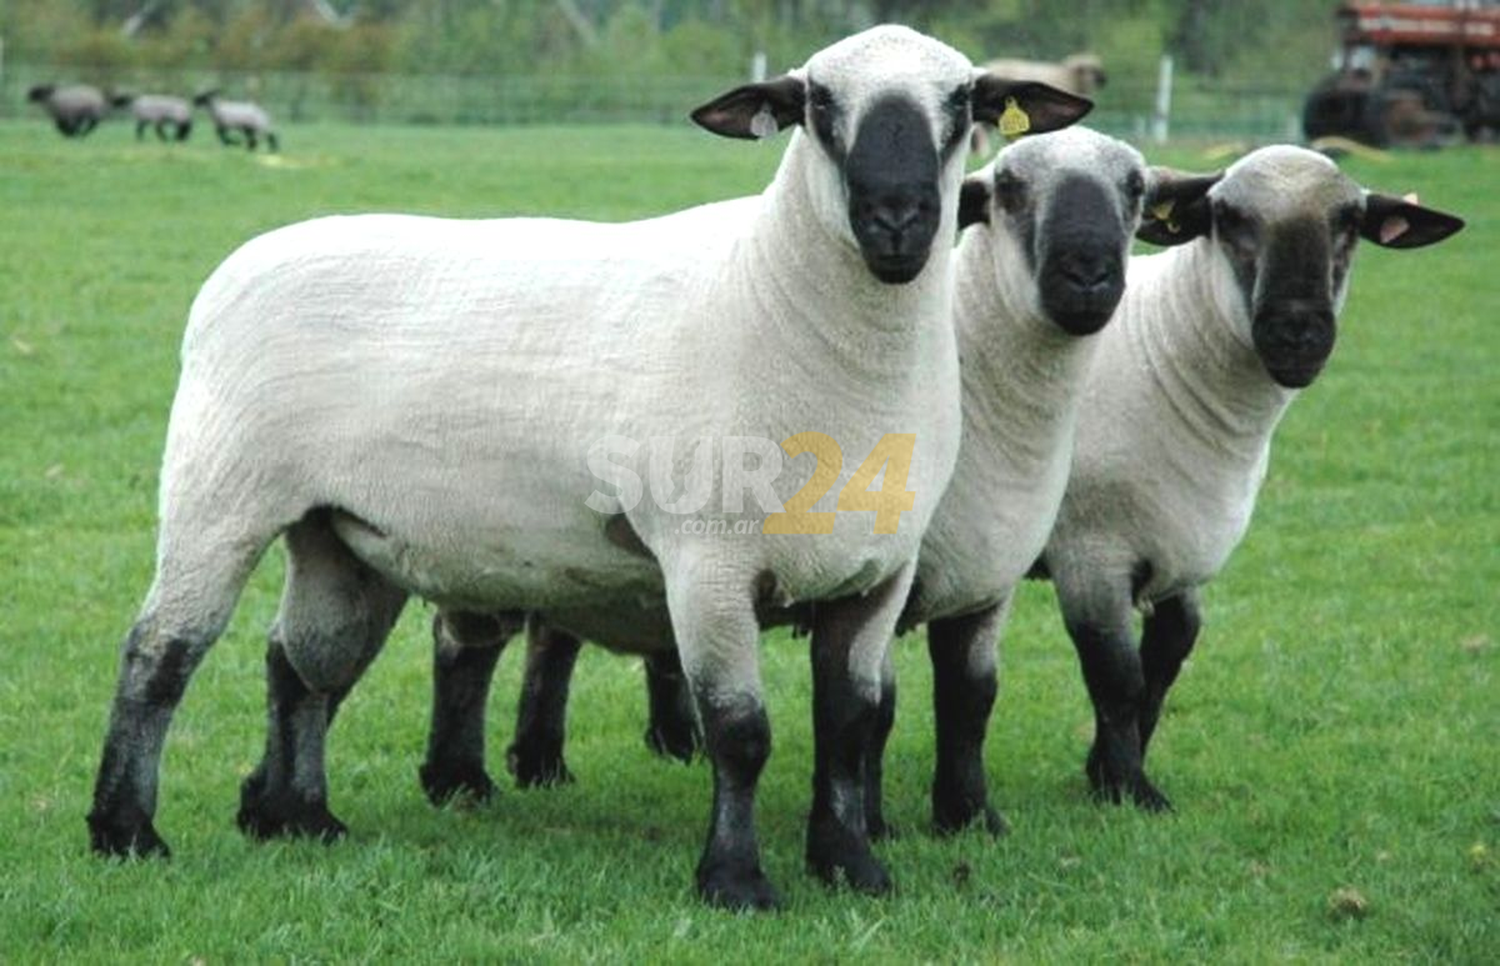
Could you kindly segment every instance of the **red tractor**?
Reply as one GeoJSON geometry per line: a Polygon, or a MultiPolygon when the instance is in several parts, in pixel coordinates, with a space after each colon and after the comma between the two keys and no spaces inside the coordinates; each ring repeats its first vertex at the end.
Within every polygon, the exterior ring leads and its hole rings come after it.
{"type": "Polygon", "coordinates": [[[1303,127],[1310,141],[1333,134],[1376,146],[1430,146],[1456,140],[1463,134],[1474,140],[1493,138],[1500,129],[1500,0],[1430,0],[1424,3],[1347,2],[1339,5],[1335,14],[1340,40],[1334,72],[1318,84],[1304,104],[1303,127]]]}

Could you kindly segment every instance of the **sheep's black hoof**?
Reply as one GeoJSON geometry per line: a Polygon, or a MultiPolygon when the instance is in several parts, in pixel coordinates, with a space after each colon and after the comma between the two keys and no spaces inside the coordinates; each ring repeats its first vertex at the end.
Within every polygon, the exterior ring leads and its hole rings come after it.
{"type": "Polygon", "coordinates": [[[574,783],[576,779],[567,767],[560,749],[540,749],[514,744],[507,751],[507,768],[520,788],[549,787],[574,783]]]}
{"type": "Polygon", "coordinates": [[[1169,799],[1152,784],[1140,769],[1128,772],[1122,776],[1105,764],[1104,757],[1092,749],[1085,766],[1085,772],[1096,800],[1110,804],[1121,804],[1128,800],[1143,811],[1161,813],[1174,811],[1169,799]]]}
{"type": "Polygon", "coordinates": [[[645,743],[652,752],[661,757],[675,759],[684,763],[691,763],[703,750],[703,739],[695,722],[668,721],[653,721],[646,731],[644,737],[645,743]]]}
{"type": "Polygon", "coordinates": [[[726,864],[718,866],[700,866],[696,877],[699,896],[709,905],[734,912],[753,911],[757,912],[774,911],[780,907],[781,901],[776,889],[757,865],[747,870],[730,867],[726,864]]]}
{"type": "Polygon", "coordinates": [[[454,800],[475,804],[487,803],[494,795],[496,787],[481,764],[469,763],[441,763],[428,761],[419,768],[419,779],[428,800],[435,806],[442,806],[454,800]]]}
{"type": "Polygon", "coordinates": [[[986,802],[977,806],[945,804],[935,801],[933,822],[935,831],[942,836],[954,835],[973,828],[981,829],[993,837],[1003,837],[1010,832],[1009,823],[999,811],[986,802]]]}
{"type": "Polygon", "coordinates": [[[830,815],[825,818],[815,818],[810,822],[806,857],[809,870],[826,884],[837,885],[842,882],[854,891],[870,895],[884,895],[892,889],[891,877],[869,849],[868,843],[860,840],[830,815]]]}
{"type": "Polygon", "coordinates": [[[109,817],[91,813],[87,818],[90,834],[90,844],[93,852],[101,856],[116,858],[169,858],[171,853],[167,844],[157,833],[149,820],[132,823],[113,820],[109,817]]]}
{"type": "Polygon", "coordinates": [[[328,844],[337,841],[347,835],[347,826],[330,813],[325,803],[308,801],[284,794],[266,793],[262,776],[257,772],[242,784],[241,805],[236,820],[240,829],[252,838],[262,841],[277,838],[313,838],[328,844]]]}

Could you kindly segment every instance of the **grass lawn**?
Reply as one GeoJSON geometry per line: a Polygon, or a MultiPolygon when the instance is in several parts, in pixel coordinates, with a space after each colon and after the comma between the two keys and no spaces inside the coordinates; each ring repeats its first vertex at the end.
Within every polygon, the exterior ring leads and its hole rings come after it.
{"type": "MultiPolygon", "coordinates": [[[[888,761],[889,814],[907,833],[882,850],[899,892],[881,901],[828,891],[803,873],[801,855],[811,776],[810,677],[802,644],[771,634],[763,657],[776,749],[763,780],[759,811],[765,860],[790,907],[779,917],[733,917],[700,906],[690,887],[709,802],[708,768],[657,764],[642,745],[645,703],[638,662],[587,650],[578,666],[569,750],[578,785],[545,793],[507,790],[483,810],[433,810],[416,785],[429,701],[429,607],[414,603],[342,715],[330,741],[331,807],[353,830],[341,845],[249,843],[233,826],[238,787],[263,743],[263,637],[280,591],[280,551],[269,553],[226,634],[191,684],[168,742],[157,825],[177,853],[170,863],[103,863],[87,854],[84,822],[122,639],[151,575],[156,474],[186,308],[202,279],[237,244],[266,228],[327,212],[395,210],[478,216],[547,212],[618,220],[753,191],[769,179],[782,145],[722,142],[689,129],[289,129],[279,158],[221,150],[204,131],[186,145],[137,144],[122,123],[69,143],[35,119],[0,124],[0,561],[6,605],[0,628],[0,943],[1,960],[465,958],[648,960],[1158,960],[1495,961],[1500,955],[1500,480],[1500,152],[1474,149],[1350,163],[1359,179],[1468,216],[1467,232],[1431,251],[1362,251],[1335,361],[1286,418],[1251,535],[1206,598],[1206,633],[1172,696],[1152,754],[1153,774],[1180,812],[1160,818],[1091,803],[1081,771],[1092,715],[1048,586],[1027,586],[1004,644],[1004,682],[988,748],[992,786],[1015,831],[999,842],[974,833],[940,841],[927,831],[931,720],[926,650],[915,636],[897,644],[903,699],[888,761]]],[[[501,777],[520,669],[519,648],[503,657],[492,710],[491,771],[501,777]]],[[[1190,168],[1213,164],[1182,149],[1161,157],[1190,168]]]]}

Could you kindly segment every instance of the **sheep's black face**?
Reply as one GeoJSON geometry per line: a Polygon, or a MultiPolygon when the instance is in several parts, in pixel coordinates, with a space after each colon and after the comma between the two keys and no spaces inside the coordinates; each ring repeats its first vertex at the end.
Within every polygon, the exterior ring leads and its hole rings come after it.
{"type": "MultiPolygon", "coordinates": [[[[1064,331],[1079,336],[1097,333],[1110,319],[1123,296],[1125,284],[1125,257],[1144,186],[1143,176],[1136,170],[1118,190],[1097,178],[1069,174],[1055,185],[1048,197],[1041,230],[1036,237],[1035,273],[1045,313],[1064,331]]],[[[997,196],[1004,205],[1010,188],[997,178],[997,196]]]]}
{"type": "MultiPolygon", "coordinates": [[[[926,265],[941,220],[940,161],[928,117],[919,106],[903,96],[890,95],[874,103],[861,119],[842,167],[847,193],[850,225],[865,263],[877,278],[888,284],[903,284],[915,279],[926,265]]],[[[813,118],[816,128],[818,107],[814,99],[813,118]]]]}
{"type": "Polygon", "coordinates": [[[1336,338],[1337,294],[1343,289],[1356,239],[1361,214],[1357,201],[1352,200],[1325,215],[1308,213],[1267,222],[1222,201],[1214,206],[1214,229],[1217,241],[1229,261],[1250,313],[1253,347],[1271,378],[1286,388],[1301,389],[1311,384],[1321,373],[1333,351],[1336,338]]]}

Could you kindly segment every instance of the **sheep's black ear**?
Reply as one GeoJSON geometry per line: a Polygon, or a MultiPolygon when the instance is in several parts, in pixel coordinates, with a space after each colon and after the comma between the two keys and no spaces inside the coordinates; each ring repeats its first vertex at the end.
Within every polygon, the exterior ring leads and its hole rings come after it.
{"type": "Polygon", "coordinates": [[[975,122],[996,124],[1007,138],[1029,133],[1042,133],[1067,127],[1085,116],[1094,106],[1092,101],[1039,82],[1010,80],[980,69],[975,75],[972,99],[972,115],[975,122]]]}
{"type": "Polygon", "coordinates": [[[803,121],[805,114],[806,86],[802,76],[787,74],[767,81],[749,84],[734,89],[697,108],[690,115],[693,121],[710,132],[727,137],[753,139],[764,137],[803,121]]]}
{"type": "Polygon", "coordinates": [[[1207,193],[1223,176],[1222,172],[1203,175],[1192,174],[1165,167],[1152,167],[1150,185],[1144,198],[1141,222],[1135,237],[1151,244],[1165,246],[1179,245],[1208,234],[1211,226],[1211,211],[1207,193]]]}
{"type": "Polygon", "coordinates": [[[1401,249],[1423,247],[1443,240],[1465,227],[1465,222],[1456,216],[1422,206],[1411,200],[1371,192],[1366,195],[1366,209],[1360,232],[1362,237],[1382,247],[1401,249]]]}
{"type": "Polygon", "coordinates": [[[976,174],[965,179],[961,187],[958,214],[958,226],[960,230],[978,223],[990,224],[990,204],[993,192],[990,179],[982,174],[976,174]]]}

